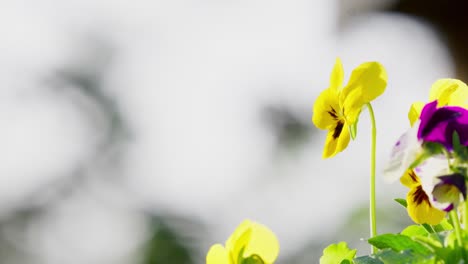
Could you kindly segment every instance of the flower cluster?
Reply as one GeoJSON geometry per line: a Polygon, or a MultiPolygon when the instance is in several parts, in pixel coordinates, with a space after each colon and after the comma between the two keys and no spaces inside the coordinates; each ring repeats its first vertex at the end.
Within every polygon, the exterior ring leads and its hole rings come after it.
{"type": "MultiPolygon", "coordinates": [[[[320,264],[351,263],[358,264],[383,263],[468,263],[468,209],[467,192],[468,170],[468,86],[460,80],[452,79],[441,79],[435,82],[431,88],[428,103],[416,102],[411,105],[408,114],[410,128],[398,140],[393,148],[390,160],[384,170],[385,177],[389,182],[398,180],[409,189],[406,199],[395,199],[405,207],[409,216],[418,225],[410,225],[398,234],[377,234],[376,221],[375,185],[376,143],[376,121],[371,103],[385,91],[387,83],[387,75],[384,67],[379,62],[365,62],[352,71],[349,82],[343,86],[344,73],[341,61],[337,59],[332,71],[329,87],[320,94],[314,103],[312,121],[317,127],[328,131],[323,152],[323,158],[330,158],[344,150],[357,133],[357,125],[361,112],[366,108],[369,112],[372,129],[371,144],[371,160],[369,212],[370,237],[367,241],[371,246],[371,255],[356,257],[356,250],[348,248],[345,242],[330,245],[323,251],[323,255],[320,259],[320,264]]],[[[216,244],[209,249],[206,258],[206,264],[273,264],[279,255],[279,244],[275,234],[265,226],[245,219],[237,228],[224,245],[216,244]]]]}
{"type": "Polygon", "coordinates": [[[458,205],[466,199],[466,187],[468,154],[468,110],[466,109],[468,101],[468,86],[459,80],[451,79],[441,79],[434,83],[431,89],[429,103],[425,104],[418,102],[411,106],[408,115],[412,127],[400,137],[393,149],[391,159],[385,170],[385,176],[391,181],[399,178],[401,183],[410,189],[406,198],[408,214],[415,223],[437,225],[444,219],[447,212],[458,209],[458,205]]]}
{"type": "MultiPolygon", "coordinates": [[[[320,94],[314,105],[312,121],[319,128],[328,130],[328,134],[323,152],[323,158],[332,157],[346,148],[351,138],[355,139],[359,115],[366,105],[373,116],[372,108],[369,103],[382,94],[385,90],[387,82],[387,76],[384,68],[379,62],[365,62],[353,70],[349,82],[343,87],[344,72],[340,59],[337,59],[330,78],[330,86],[320,94]]],[[[279,244],[275,235],[267,227],[249,220],[245,220],[226,241],[225,245],[215,244],[209,250],[206,257],[206,264],[273,264],[279,253],[279,244]]],[[[348,252],[346,245],[342,244],[328,250],[332,256],[336,252],[344,252],[344,258],[354,258],[355,251],[348,252]]],[[[326,258],[320,263],[341,263],[342,255],[338,259],[333,256],[326,258]]],[[[375,132],[374,134],[373,163],[375,166],[375,132]]],[[[374,221],[373,227],[375,231],[375,202],[373,211],[374,221]]],[[[375,177],[375,167],[371,177],[375,177]]]]}
{"type": "Polygon", "coordinates": [[[337,60],[331,76],[330,87],[321,93],[314,105],[313,122],[318,128],[329,130],[323,153],[324,158],[332,157],[346,148],[350,140],[356,136],[357,123],[359,115],[365,106],[369,110],[372,126],[371,169],[369,205],[370,217],[370,238],[366,239],[371,246],[371,255],[356,257],[356,250],[348,248],[345,242],[330,245],[324,249],[320,264],[349,263],[360,264],[379,263],[468,263],[468,205],[467,196],[468,164],[468,86],[459,80],[451,79],[440,79],[432,85],[428,103],[416,102],[411,105],[408,115],[411,127],[400,138],[394,146],[391,157],[384,171],[385,177],[391,181],[399,180],[405,186],[409,188],[406,199],[395,199],[406,208],[409,216],[418,225],[411,225],[397,234],[377,234],[375,211],[375,152],[376,132],[375,117],[370,102],[382,94],[385,89],[387,78],[383,66],[376,62],[370,62],[362,64],[352,72],[350,82],[342,88],[343,76],[341,62],[337,60]]]}

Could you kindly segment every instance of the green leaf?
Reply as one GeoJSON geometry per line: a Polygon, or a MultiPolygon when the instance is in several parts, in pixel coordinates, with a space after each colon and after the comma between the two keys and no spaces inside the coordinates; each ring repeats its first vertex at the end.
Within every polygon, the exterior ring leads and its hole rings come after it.
{"type": "Polygon", "coordinates": [[[401,234],[410,237],[417,242],[431,248],[435,251],[437,249],[442,247],[442,241],[438,233],[434,233],[433,231],[428,231],[433,229],[432,228],[432,227],[428,225],[428,227],[424,227],[420,225],[410,225],[401,232],[401,234]]]}
{"type": "Polygon", "coordinates": [[[423,227],[419,225],[411,225],[407,227],[401,232],[401,234],[409,237],[418,236],[426,236],[428,235],[428,231],[423,227]]]}
{"type": "Polygon", "coordinates": [[[435,251],[438,249],[443,247],[442,240],[442,239],[437,236],[440,236],[436,233],[434,233],[427,236],[417,236],[413,237],[414,240],[431,248],[435,251]]]}
{"type": "Polygon", "coordinates": [[[395,201],[404,207],[407,208],[407,203],[406,199],[400,198],[395,198],[394,201],[395,201]]]}
{"type": "Polygon", "coordinates": [[[389,249],[378,252],[375,256],[385,264],[436,264],[436,259],[435,255],[431,254],[424,255],[418,254],[408,250],[396,252],[389,249]]]}
{"type": "Polygon", "coordinates": [[[425,142],[423,145],[424,151],[426,154],[427,155],[431,156],[439,154],[443,154],[445,150],[445,148],[442,144],[435,142],[425,142]]]}
{"type": "Polygon", "coordinates": [[[373,256],[362,256],[354,259],[354,264],[384,264],[383,262],[378,259],[377,259],[373,256]]]}
{"type": "Polygon", "coordinates": [[[320,264],[333,264],[342,263],[342,261],[347,260],[352,261],[356,254],[357,250],[353,249],[353,250],[349,249],[346,242],[341,242],[337,244],[332,244],[323,250],[323,254],[321,258],[320,259],[320,264]]]}
{"type": "Polygon", "coordinates": [[[411,251],[407,250],[397,252],[390,249],[385,249],[380,251],[373,255],[369,256],[364,256],[354,259],[354,264],[435,264],[437,259],[434,254],[425,255],[417,254],[411,251]]]}
{"type": "Polygon", "coordinates": [[[442,221],[442,222],[435,226],[433,226],[435,231],[438,232],[453,230],[453,227],[445,217],[442,221]]]}
{"type": "Polygon", "coordinates": [[[461,144],[459,135],[458,135],[457,131],[454,131],[452,137],[452,144],[455,151],[460,150],[461,147],[462,149],[462,144],[461,144]]]}
{"type": "Polygon", "coordinates": [[[404,250],[410,250],[415,253],[425,255],[431,254],[431,250],[422,244],[415,241],[409,237],[404,235],[398,234],[384,234],[369,239],[368,242],[372,245],[380,249],[391,249],[398,252],[404,250]]]}
{"type": "Polygon", "coordinates": [[[463,157],[465,153],[463,145],[461,144],[459,136],[457,132],[455,131],[454,130],[452,137],[452,141],[453,149],[456,155],[460,157],[463,157]]]}
{"type": "Polygon", "coordinates": [[[436,250],[436,254],[438,258],[445,261],[441,263],[466,263],[464,262],[463,261],[464,257],[464,253],[462,249],[463,248],[456,247],[458,248],[448,247],[443,247],[445,248],[440,248],[436,250]]]}
{"type": "Polygon", "coordinates": [[[456,131],[454,131],[452,137],[452,143],[454,152],[457,157],[463,162],[464,162],[468,161],[468,151],[467,147],[461,144],[459,135],[458,134],[456,131]]]}
{"type": "MultiPolygon", "coordinates": [[[[445,238],[444,245],[445,243],[446,247],[452,248],[456,248],[458,243],[457,242],[456,233],[452,231],[453,232],[448,232],[445,238]]],[[[466,240],[466,235],[463,234],[466,232],[462,232],[462,238],[465,242],[466,240]]]]}

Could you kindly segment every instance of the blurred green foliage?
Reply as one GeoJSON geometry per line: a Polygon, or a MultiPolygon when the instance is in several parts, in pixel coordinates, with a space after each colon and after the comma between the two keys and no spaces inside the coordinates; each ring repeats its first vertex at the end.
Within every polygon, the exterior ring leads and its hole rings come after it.
{"type": "Polygon", "coordinates": [[[194,256],[194,250],[188,246],[186,242],[184,244],[185,239],[180,231],[176,230],[168,225],[165,220],[162,220],[157,218],[153,220],[152,228],[153,226],[153,233],[145,249],[143,264],[190,264],[195,263],[194,256]]]}

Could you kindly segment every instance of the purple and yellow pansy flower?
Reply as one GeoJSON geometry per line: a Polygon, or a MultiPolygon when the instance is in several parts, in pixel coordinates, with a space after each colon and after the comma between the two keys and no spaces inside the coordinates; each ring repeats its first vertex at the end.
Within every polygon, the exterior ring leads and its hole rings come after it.
{"type": "Polygon", "coordinates": [[[391,158],[384,171],[386,178],[391,181],[400,178],[401,183],[410,189],[407,195],[408,213],[414,222],[419,223],[437,224],[445,217],[445,213],[457,208],[458,204],[466,198],[466,180],[463,174],[452,171],[450,165],[453,160],[451,153],[454,147],[453,143],[454,133],[457,133],[461,145],[468,146],[468,110],[464,108],[468,99],[468,88],[465,83],[454,79],[440,79],[432,86],[430,98],[434,100],[424,105],[423,103],[416,103],[412,105],[408,114],[412,128],[401,137],[394,146],[391,158]],[[426,143],[437,143],[442,145],[445,150],[446,155],[430,153],[425,149],[426,143]],[[420,157],[424,157],[421,162],[420,157]]]}

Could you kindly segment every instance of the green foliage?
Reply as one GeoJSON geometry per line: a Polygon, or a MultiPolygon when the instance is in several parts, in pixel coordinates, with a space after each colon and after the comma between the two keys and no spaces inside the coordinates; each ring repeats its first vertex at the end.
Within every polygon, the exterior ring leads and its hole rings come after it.
{"type": "Polygon", "coordinates": [[[423,227],[419,225],[411,225],[407,227],[399,234],[404,235],[409,237],[418,236],[426,236],[428,235],[428,231],[423,227]]]}
{"type": "Polygon", "coordinates": [[[439,154],[443,154],[445,152],[445,148],[442,144],[435,142],[424,142],[423,147],[424,151],[426,154],[426,156],[434,156],[439,154]]]}
{"type": "Polygon", "coordinates": [[[395,198],[394,201],[395,201],[404,207],[407,208],[407,203],[406,199],[400,198],[395,198]]]}
{"type": "Polygon", "coordinates": [[[458,134],[455,130],[452,137],[453,150],[455,157],[459,159],[462,162],[467,162],[468,160],[468,148],[465,146],[461,144],[459,135],[458,134]]]}
{"type": "Polygon", "coordinates": [[[358,257],[353,260],[354,262],[354,264],[383,264],[383,262],[374,256],[360,256],[362,257],[358,257]]]}
{"type": "Polygon", "coordinates": [[[441,232],[446,231],[453,230],[453,226],[451,225],[447,219],[443,219],[442,222],[435,226],[434,227],[435,232],[441,232]]]}
{"type": "Polygon", "coordinates": [[[397,234],[382,234],[384,235],[379,235],[368,240],[369,243],[379,249],[391,249],[398,252],[400,251],[409,250],[416,254],[420,254],[425,255],[431,254],[431,251],[426,247],[405,235],[397,234]]]}
{"type": "Polygon", "coordinates": [[[146,253],[144,257],[143,264],[164,264],[168,263],[177,264],[189,264],[194,263],[191,250],[182,243],[183,239],[179,236],[180,235],[163,222],[157,218],[154,222],[154,232],[146,248],[146,253]]]}
{"type": "Polygon", "coordinates": [[[433,264],[437,263],[435,255],[423,255],[414,253],[411,251],[403,251],[397,252],[390,249],[386,249],[379,252],[372,256],[364,256],[354,259],[354,264],[433,264]]]}
{"type": "Polygon", "coordinates": [[[436,258],[434,255],[426,254],[419,254],[415,253],[410,250],[406,250],[397,252],[389,249],[378,252],[375,257],[380,260],[385,264],[436,264],[436,258]]]}
{"type": "MultiPolygon", "coordinates": [[[[360,256],[353,259],[350,263],[357,264],[400,264],[398,263],[432,264],[468,263],[468,234],[463,231],[463,238],[466,243],[465,248],[459,247],[457,241],[453,226],[449,220],[445,218],[438,225],[432,226],[428,224],[414,225],[410,225],[405,228],[398,234],[382,234],[369,239],[368,243],[379,249],[375,254],[364,256],[360,256]]],[[[321,257],[321,263],[348,263],[339,258],[342,254],[338,253],[337,245],[331,245],[324,252],[324,256],[321,257]],[[332,256],[336,258],[323,258],[332,256]],[[326,260],[330,262],[322,262],[326,260]]],[[[395,201],[406,208],[407,204],[406,199],[398,198],[395,201]]],[[[342,252],[346,253],[346,249],[342,252]]]]}
{"type": "MultiPolygon", "coordinates": [[[[455,233],[451,224],[445,218],[438,226],[420,225],[411,225],[407,227],[399,234],[385,234],[379,235],[368,240],[367,242],[380,250],[373,255],[356,257],[353,261],[354,264],[435,264],[468,263],[468,242],[461,247],[458,245],[455,233]]],[[[463,231],[463,241],[468,241],[468,234],[463,231]]]]}
{"type": "Polygon", "coordinates": [[[337,244],[332,244],[323,250],[323,254],[321,258],[320,259],[320,264],[335,264],[339,263],[342,264],[352,263],[352,261],[356,254],[357,250],[353,249],[353,250],[349,249],[346,242],[341,242],[337,244]]]}

